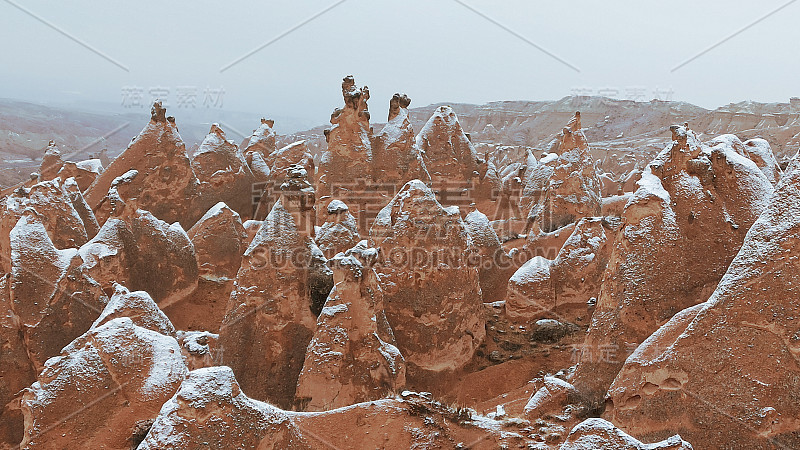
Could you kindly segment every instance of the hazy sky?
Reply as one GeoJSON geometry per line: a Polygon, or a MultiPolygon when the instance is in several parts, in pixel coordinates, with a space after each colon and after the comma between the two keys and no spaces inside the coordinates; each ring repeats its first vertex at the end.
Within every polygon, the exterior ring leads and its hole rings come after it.
{"type": "Polygon", "coordinates": [[[357,84],[371,87],[370,109],[377,120],[384,120],[392,92],[407,92],[414,107],[442,101],[481,103],[496,100],[551,100],[569,95],[577,89],[624,98],[635,95],[646,101],[657,95],[712,108],[740,100],[783,101],[800,94],[797,83],[800,4],[784,0],[742,1],[648,1],[626,2],[577,1],[566,2],[458,0],[425,1],[325,0],[278,2],[141,1],[135,2],[0,0],[0,37],[3,43],[0,96],[44,102],[105,102],[116,106],[142,92],[144,104],[150,100],[150,88],[168,88],[168,101],[175,104],[180,86],[183,101],[194,96],[198,109],[220,95],[216,92],[205,98],[205,88],[222,89],[223,109],[299,117],[318,123],[327,122],[330,112],[342,103],[340,85],[342,75],[355,74],[357,84]],[[125,67],[121,68],[14,7],[15,3],[125,67]],[[220,69],[334,4],[333,8],[220,73],[220,69]],[[678,69],[673,68],[782,6],[780,10],[678,69]],[[535,47],[538,46],[578,69],[571,68],[535,47]],[[481,17],[466,6],[470,6],[490,18],[481,17]]]}

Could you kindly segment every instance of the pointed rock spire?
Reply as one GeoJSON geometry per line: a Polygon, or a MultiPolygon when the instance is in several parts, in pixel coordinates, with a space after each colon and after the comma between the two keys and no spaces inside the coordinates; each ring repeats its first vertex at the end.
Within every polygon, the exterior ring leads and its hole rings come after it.
{"type": "Polygon", "coordinates": [[[63,167],[64,163],[61,158],[61,153],[53,140],[50,140],[46,149],[45,150],[41,164],[38,172],[40,176],[40,181],[45,181],[50,180],[57,176],[59,170],[63,167]]]}
{"type": "Polygon", "coordinates": [[[235,144],[227,139],[223,130],[216,123],[211,125],[211,129],[191,159],[191,166],[201,184],[199,188],[205,196],[211,199],[224,202],[235,211],[248,217],[252,214],[252,202],[251,197],[255,178],[246,161],[235,144]]]}
{"type": "Polygon", "coordinates": [[[140,207],[149,211],[161,219],[171,223],[177,221],[181,222],[184,228],[189,228],[210,206],[200,197],[199,182],[192,169],[185,147],[174,121],[165,120],[165,111],[160,102],[155,102],[151,111],[151,120],[138,136],[133,139],[129,145],[106,169],[86,191],[86,201],[95,211],[107,195],[115,179],[131,170],[138,171],[139,176],[124,186],[118,186],[120,196],[125,200],[136,198],[140,207]]]}
{"type": "Polygon", "coordinates": [[[276,143],[277,133],[273,130],[274,122],[275,121],[262,118],[259,126],[250,137],[244,151],[245,155],[249,152],[256,152],[263,158],[265,158],[276,150],[276,143]]]}
{"type": "Polygon", "coordinates": [[[469,257],[470,237],[457,207],[444,208],[437,200],[431,189],[418,180],[412,180],[403,187],[387,206],[380,211],[370,231],[370,247],[380,247],[382,262],[379,271],[386,290],[385,299],[386,315],[396,335],[398,347],[408,363],[421,369],[435,372],[459,369],[470,360],[485,336],[485,330],[478,273],[469,257]]]}
{"type": "MultiPolygon", "coordinates": [[[[363,188],[358,184],[365,185],[371,181],[372,145],[371,147],[372,132],[369,121],[370,117],[367,104],[369,97],[369,89],[365,86],[359,89],[352,76],[347,76],[342,81],[343,108],[338,108],[332,113],[330,121],[332,127],[325,131],[327,149],[323,152],[319,166],[317,186],[318,196],[326,201],[318,202],[319,217],[324,217],[323,212],[330,200],[337,198],[354,205],[359,203],[354,199],[363,196],[363,188]]],[[[360,220],[361,211],[354,211],[360,220]]]]}
{"type": "Polygon", "coordinates": [[[389,121],[373,139],[373,178],[383,183],[395,183],[399,185],[416,178],[426,180],[430,179],[416,143],[416,139],[407,108],[410,104],[411,100],[406,94],[395,93],[390,102],[389,115],[389,121]]]}
{"type": "Polygon", "coordinates": [[[353,248],[337,255],[331,261],[335,285],[331,291],[319,317],[315,334],[308,347],[296,394],[298,405],[306,411],[321,411],[382,398],[405,385],[405,362],[394,341],[394,336],[386,320],[383,308],[383,295],[378,276],[372,266],[378,261],[378,250],[367,247],[366,241],[362,241],[353,248]]]}
{"type": "Polygon", "coordinates": [[[455,112],[448,106],[439,106],[416,137],[416,144],[422,153],[427,169],[434,181],[453,181],[465,183],[472,178],[477,168],[478,157],[474,146],[462,129],[455,112]]]}
{"type": "Polygon", "coordinates": [[[294,400],[297,379],[302,367],[306,348],[316,328],[315,303],[320,308],[332,285],[331,273],[326,264],[326,259],[311,238],[311,231],[300,222],[314,203],[308,201],[313,195],[313,188],[308,192],[308,182],[301,175],[302,168],[297,168],[296,177],[285,183],[286,187],[245,252],[220,332],[220,345],[223,349],[222,363],[231,367],[245,392],[254,398],[269,401],[284,408],[290,407],[294,400]],[[240,342],[249,342],[245,347],[240,342]]]}

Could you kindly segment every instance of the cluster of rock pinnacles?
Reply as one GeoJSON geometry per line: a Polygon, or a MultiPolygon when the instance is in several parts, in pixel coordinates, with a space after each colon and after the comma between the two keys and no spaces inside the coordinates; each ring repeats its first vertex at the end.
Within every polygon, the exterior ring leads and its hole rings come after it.
{"type": "Polygon", "coordinates": [[[463,448],[655,448],[799,448],[800,306],[797,289],[800,272],[800,172],[794,162],[782,173],[766,140],[723,135],[705,143],[686,125],[672,127],[673,140],[641,174],[639,182],[621,200],[603,198],[600,180],[577,112],[539,160],[529,149],[526,159],[503,169],[479,155],[451,107],[439,106],[418,134],[413,130],[407,95],[394,94],[385,127],[376,134],[370,125],[369,90],[347,76],[342,85],[344,105],[332,114],[326,149],[316,160],[302,140],[279,148],[273,122],[266,119],[242,145],[236,145],[216,123],[190,158],[175,121],[156,101],[148,124],[106,168],[99,160],[64,162],[54,141],[48,146],[38,173],[2,197],[0,221],[0,447],[7,448],[463,448]],[[498,311],[501,320],[554,333],[584,325],[580,359],[538,377],[517,416],[453,408],[409,389],[456,382],[488,361],[482,346],[498,337],[487,321],[498,311]],[[503,202],[519,215],[496,214],[503,202]],[[510,234],[521,244],[507,248],[510,234]]]}

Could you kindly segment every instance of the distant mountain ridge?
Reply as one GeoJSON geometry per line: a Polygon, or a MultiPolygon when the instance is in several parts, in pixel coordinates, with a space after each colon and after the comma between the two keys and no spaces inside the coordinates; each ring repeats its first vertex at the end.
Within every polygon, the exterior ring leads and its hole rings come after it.
{"type": "MultiPolygon", "coordinates": [[[[748,101],[728,104],[712,111],[686,102],[660,101],[639,102],[592,96],[570,96],[554,101],[497,101],[480,105],[445,102],[409,109],[409,116],[415,131],[419,131],[438,105],[450,105],[456,113],[462,126],[476,143],[530,147],[543,151],[575,111],[581,110],[585,135],[594,151],[629,152],[650,156],[669,142],[668,126],[686,121],[700,137],[706,139],[725,133],[734,133],[745,139],[761,137],[769,141],[779,159],[791,158],[800,146],[800,99],[794,98],[786,103],[763,103],[748,101]]],[[[4,162],[0,170],[0,185],[7,186],[26,178],[37,167],[48,141],[53,139],[72,160],[86,159],[106,147],[111,158],[120,153],[147,120],[147,111],[118,114],[100,114],[0,98],[0,155],[4,162]]],[[[175,116],[182,137],[191,151],[205,138],[210,123],[218,121],[231,139],[242,143],[259,123],[257,114],[212,110],[171,109],[168,113],[175,116]]],[[[279,143],[284,145],[302,139],[306,139],[310,152],[318,153],[325,149],[324,130],[331,125],[320,126],[280,136],[279,143]]],[[[371,103],[372,125],[376,132],[383,127],[388,106],[373,99],[371,103]]],[[[276,120],[276,127],[280,135],[282,126],[280,117],[270,117],[276,120]]]]}

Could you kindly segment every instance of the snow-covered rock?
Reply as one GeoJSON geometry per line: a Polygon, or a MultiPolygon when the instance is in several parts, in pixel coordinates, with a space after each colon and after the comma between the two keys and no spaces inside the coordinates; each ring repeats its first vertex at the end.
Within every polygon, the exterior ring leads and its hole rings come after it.
{"type": "Polygon", "coordinates": [[[366,241],[361,241],[357,246],[336,255],[330,262],[333,269],[334,285],[318,318],[316,333],[307,348],[303,369],[299,378],[296,396],[298,407],[310,411],[327,410],[360,402],[384,398],[388,393],[399,390],[405,385],[405,361],[396,346],[395,338],[384,314],[383,293],[378,276],[373,266],[378,260],[378,249],[368,248],[366,241]]]}

